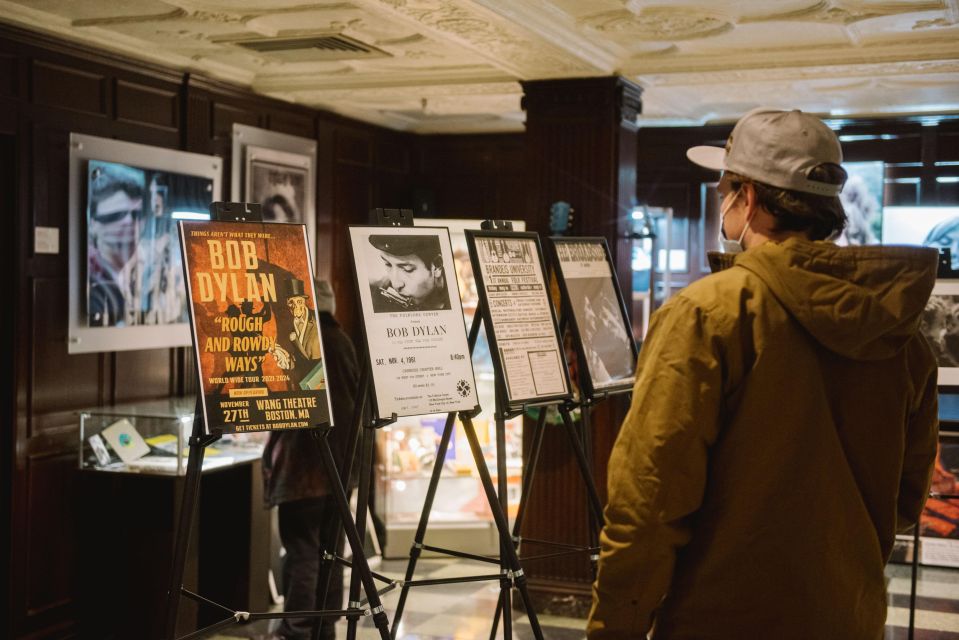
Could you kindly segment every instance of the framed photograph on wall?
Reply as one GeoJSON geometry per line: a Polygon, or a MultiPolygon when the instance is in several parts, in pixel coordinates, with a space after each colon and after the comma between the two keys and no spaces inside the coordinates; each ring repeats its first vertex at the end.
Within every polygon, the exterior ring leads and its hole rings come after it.
{"type": "Polygon", "coordinates": [[[880,161],[848,162],[842,165],[849,175],[840,195],[840,199],[847,216],[847,224],[835,242],[842,246],[876,245],[880,243],[882,237],[884,190],[884,163],[880,161]]]}
{"type": "Polygon", "coordinates": [[[959,386],[959,280],[938,280],[921,318],[920,328],[936,356],[938,367],[938,385],[943,386],[959,386]]]}
{"type": "Polygon", "coordinates": [[[268,222],[286,222],[306,225],[311,249],[315,256],[316,246],[315,194],[317,145],[314,140],[234,123],[233,130],[231,185],[231,200],[236,201],[256,202],[263,205],[263,221],[268,222]]]}
{"type": "Polygon", "coordinates": [[[496,373],[503,382],[504,408],[527,404],[548,403],[570,397],[571,389],[568,369],[545,276],[546,270],[539,238],[536,233],[465,230],[488,341],[496,373]]]}
{"type": "Polygon", "coordinates": [[[69,279],[68,353],[81,353],[174,347],[190,345],[187,299],[175,222],[179,220],[209,218],[209,203],[220,198],[221,158],[71,133],[69,168],[69,279]]]}
{"type": "Polygon", "coordinates": [[[357,291],[361,305],[364,331],[372,374],[376,415],[385,418],[394,414],[399,417],[472,410],[479,404],[449,232],[446,228],[416,227],[349,226],[357,291]]]}
{"type": "Polygon", "coordinates": [[[584,391],[590,399],[605,392],[632,388],[635,378],[637,351],[631,332],[629,319],[605,238],[557,238],[548,239],[552,243],[559,284],[570,311],[568,317],[574,334],[578,359],[585,370],[584,391]]]}

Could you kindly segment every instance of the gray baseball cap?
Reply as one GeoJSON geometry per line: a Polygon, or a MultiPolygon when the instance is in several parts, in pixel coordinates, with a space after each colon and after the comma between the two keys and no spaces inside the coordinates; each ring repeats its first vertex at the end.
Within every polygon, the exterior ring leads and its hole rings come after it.
{"type": "Polygon", "coordinates": [[[686,153],[690,161],[706,168],[721,171],[726,170],[771,186],[823,196],[838,196],[843,186],[808,179],[809,171],[821,164],[842,164],[842,148],[835,133],[817,117],[796,110],[784,111],[758,107],[744,115],[736,124],[724,148],[711,146],[692,147],[686,153]]]}

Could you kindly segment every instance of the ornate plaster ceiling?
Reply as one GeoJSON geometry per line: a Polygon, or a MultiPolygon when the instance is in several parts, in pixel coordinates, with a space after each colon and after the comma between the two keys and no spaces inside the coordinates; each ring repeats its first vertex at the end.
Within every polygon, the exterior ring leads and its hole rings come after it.
{"type": "Polygon", "coordinates": [[[520,80],[621,74],[644,86],[642,125],[696,123],[731,120],[756,105],[794,107],[833,116],[959,112],[959,0],[435,0],[0,0],[0,21],[50,33],[112,51],[247,86],[257,92],[398,129],[420,132],[470,132],[523,130],[520,80]],[[370,46],[372,52],[329,52],[317,48],[271,51],[281,41],[299,41],[316,36],[343,36],[370,46]]]}

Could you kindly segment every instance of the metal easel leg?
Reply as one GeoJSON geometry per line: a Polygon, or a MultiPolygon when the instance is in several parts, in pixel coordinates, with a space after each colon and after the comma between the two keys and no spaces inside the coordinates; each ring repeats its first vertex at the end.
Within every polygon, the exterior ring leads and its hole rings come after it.
{"type": "MultiPolygon", "coordinates": [[[[320,448],[324,466],[329,480],[331,492],[337,504],[344,532],[352,550],[352,572],[360,581],[367,595],[367,599],[374,623],[380,633],[381,640],[389,640],[389,622],[372,576],[363,547],[363,541],[352,518],[349,503],[339,476],[328,440],[328,431],[317,435],[317,442],[320,448]]],[[[355,616],[353,620],[355,633],[355,616]]],[[[369,455],[364,450],[364,456],[369,455]]],[[[354,597],[351,590],[351,599],[354,597]]],[[[368,437],[364,432],[364,438],[368,437]]]]}
{"type": "MultiPolygon", "coordinates": [[[[360,552],[363,556],[363,563],[366,564],[364,546],[370,487],[371,470],[373,465],[374,429],[371,425],[366,425],[362,430],[360,480],[357,501],[356,520],[354,524],[360,543],[360,552]]],[[[353,570],[351,574],[348,608],[359,607],[360,587],[361,576],[357,569],[357,549],[353,547],[353,570]]],[[[355,640],[358,621],[356,617],[349,617],[347,628],[347,640],[355,640]]],[[[368,598],[372,608],[372,600],[368,591],[368,598]]]]}
{"type": "Polygon", "coordinates": [[[449,445],[455,426],[455,414],[450,413],[447,418],[437,452],[423,508],[410,552],[410,556],[403,583],[394,615],[391,631],[391,637],[395,640],[403,613],[410,588],[407,583],[413,579],[417,563],[421,554],[429,519],[449,445]]]}
{"type": "Polygon", "coordinates": [[[466,414],[460,414],[461,418],[476,466],[502,542],[501,548],[506,552],[507,562],[514,586],[518,589],[525,606],[534,637],[538,640],[543,640],[543,634],[527,588],[527,581],[511,539],[508,519],[502,508],[495,490],[480,446],[470,417],[466,414]]]}

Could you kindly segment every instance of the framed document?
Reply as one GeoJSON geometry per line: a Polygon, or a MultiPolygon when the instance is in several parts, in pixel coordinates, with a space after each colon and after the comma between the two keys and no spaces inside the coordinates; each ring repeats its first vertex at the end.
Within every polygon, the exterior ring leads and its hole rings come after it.
{"type": "Polygon", "coordinates": [[[959,386],[959,280],[937,280],[921,319],[920,330],[926,338],[936,357],[938,365],[938,385],[943,386],[959,386]]]}
{"type": "Polygon", "coordinates": [[[305,225],[226,222],[183,222],[179,223],[194,345],[201,382],[202,404],[207,431],[244,432],[310,428],[331,424],[332,416],[329,403],[319,322],[305,225]]]}
{"type": "Polygon", "coordinates": [[[448,229],[431,227],[385,227],[351,226],[349,230],[365,336],[372,374],[376,415],[384,418],[394,414],[398,417],[471,410],[478,405],[474,376],[448,229]]]}
{"type": "Polygon", "coordinates": [[[591,238],[552,238],[558,281],[568,306],[568,319],[576,337],[575,344],[579,365],[584,367],[583,385],[586,396],[593,398],[599,393],[632,388],[635,378],[637,351],[630,329],[630,324],[605,237],[591,238]]]}
{"type": "Polygon", "coordinates": [[[466,230],[466,236],[494,367],[503,384],[505,406],[514,406],[526,403],[546,403],[570,397],[571,389],[566,361],[545,279],[546,271],[538,235],[534,233],[466,230]]]}

